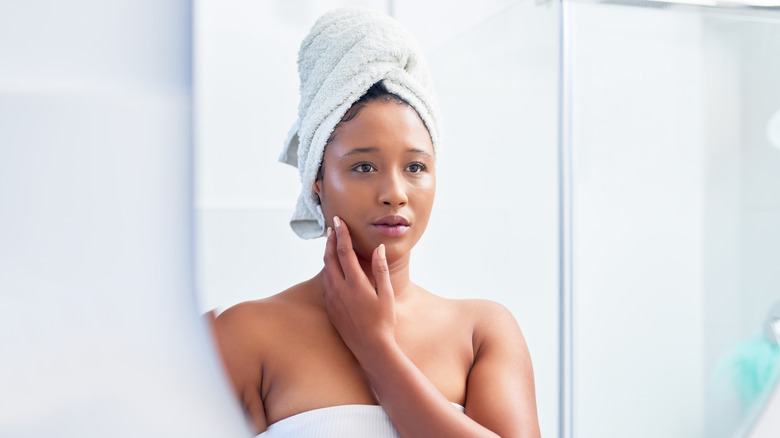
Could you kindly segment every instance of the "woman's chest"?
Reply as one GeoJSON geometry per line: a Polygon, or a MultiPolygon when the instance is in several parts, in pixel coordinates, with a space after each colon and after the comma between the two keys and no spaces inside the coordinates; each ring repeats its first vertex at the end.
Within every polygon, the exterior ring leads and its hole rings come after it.
{"type": "MultiPolygon", "coordinates": [[[[379,404],[363,369],[330,324],[320,323],[310,325],[298,325],[283,335],[263,354],[261,394],[268,422],[272,423],[295,414],[329,406],[352,404],[379,404]]],[[[470,333],[460,327],[433,321],[402,321],[397,325],[396,339],[402,351],[449,401],[464,405],[467,379],[474,357],[470,333]]]]}

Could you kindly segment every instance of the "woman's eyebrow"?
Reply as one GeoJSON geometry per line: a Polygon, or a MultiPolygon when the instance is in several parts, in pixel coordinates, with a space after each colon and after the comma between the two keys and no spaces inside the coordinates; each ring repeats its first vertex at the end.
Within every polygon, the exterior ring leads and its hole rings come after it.
{"type": "Polygon", "coordinates": [[[364,148],[357,148],[350,151],[342,155],[342,158],[361,153],[368,153],[377,152],[379,148],[373,147],[368,147],[364,148]]]}
{"type": "MultiPolygon", "coordinates": [[[[375,147],[367,147],[363,148],[357,148],[349,151],[343,154],[342,157],[343,158],[358,154],[365,153],[371,153],[380,151],[375,147]]],[[[432,157],[430,153],[423,149],[415,148],[410,148],[406,152],[417,153],[430,157],[432,157]]]]}
{"type": "Polygon", "coordinates": [[[416,148],[411,148],[407,151],[409,152],[418,153],[426,156],[431,157],[431,154],[425,150],[416,148]]]}

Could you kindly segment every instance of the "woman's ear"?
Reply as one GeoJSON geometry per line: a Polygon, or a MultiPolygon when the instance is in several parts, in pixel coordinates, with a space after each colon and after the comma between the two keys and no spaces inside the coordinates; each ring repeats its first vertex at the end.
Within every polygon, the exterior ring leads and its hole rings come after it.
{"type": "Polygon", "coordinates": [[[322,178],[315,180],[313,184],[313,189],[319,200],[321,197],[322,186],[321,188],[322,178]]]}

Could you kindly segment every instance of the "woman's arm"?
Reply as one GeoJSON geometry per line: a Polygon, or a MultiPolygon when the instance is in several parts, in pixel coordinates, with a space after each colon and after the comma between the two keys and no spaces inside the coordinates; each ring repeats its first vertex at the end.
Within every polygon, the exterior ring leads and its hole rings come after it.
{"type": "Polygon", "coordinates": [[[538,421],[533,370],[530,355],[520,328],[509,310],[499,304],[490,302],[482,302],[479,309],[480,317],[480,325],[475,332],[475,360],[470,372],[467,384],[467,414],[481,424],[486,425],[501,436],[540,437],[538,421]]]}
{"type": "Polygon", "coordinates": [[[493,437],[497,436],[538,437],[533,374],[527,348],[519,328],[509,312],[502,307],[489,303],[478,307],[480,324],[475,329],[475,360],[468,378],[465,416],[450,403],[401,350],[394,337],[394,297],[383,245],[373,252],[372,266],[376,284],[376,290],[361,268],[354,252],[347,227],[342,222],[328,238],[325,257],[325,298],[330,319],[365,371],[381,403],[401,436],[493,437]]]}
{"type": "Polygon", "coordinates": [[[251,339],[255,329],[253,324],[257,318],[245,302],[232,307],[219,315],[212,323],[213,332],[224,367],[246,416],[257,433],[265,431],[267,426],[263,402],[258,390],[262,382],[260,362],[252,345],[251,339]]]}

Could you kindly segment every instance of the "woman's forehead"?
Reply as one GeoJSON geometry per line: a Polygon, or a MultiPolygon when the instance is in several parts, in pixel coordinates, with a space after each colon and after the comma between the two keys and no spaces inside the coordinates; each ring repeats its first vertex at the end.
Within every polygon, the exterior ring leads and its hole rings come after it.
{"type": "Polygon", "coordinates": [[[407,153],[415,153],[433,156],[433,147],[430,135],[425,125],[415,110],[408,105],[392,101],[373,101],[366,104],[355,117],[338,125],[327,148],[338,155],[373,154],[386,152],[407,153]]]}

